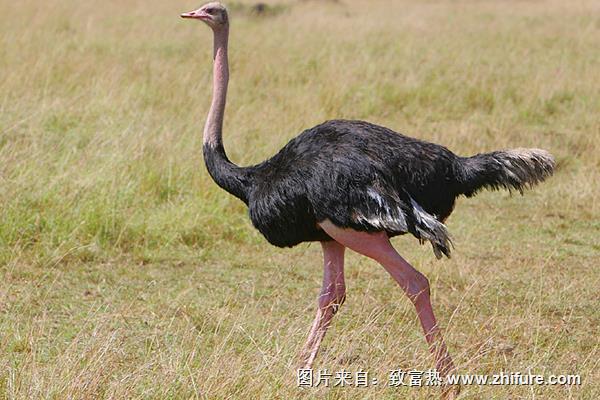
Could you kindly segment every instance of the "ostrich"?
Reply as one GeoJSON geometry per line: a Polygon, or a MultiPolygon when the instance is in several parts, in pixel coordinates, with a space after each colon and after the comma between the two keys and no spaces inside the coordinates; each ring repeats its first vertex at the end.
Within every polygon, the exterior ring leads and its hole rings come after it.
{"type": "Polygon", "coordinates": [[[271,244],[280,247],[291,247],[303,242],[317,241],[321,244],[324,260],[323,282],[315,318],[301,354],[302,368],[311,368],[332,318],[345,300],[344,255],[346,248],[378,261],[398,284],[413,304],[438,371],[444,376],[455,369],[433,312],[430,300],[430,286],[427,278],[400,256],[389,241],[392,236],[409,233],[421,241],[430,241],[435,257],[450,256],[451,240],[444,222],[452,212],[456,198],[461,195],[471,197],[481,189],[515,189],[521,192],[551,175],[555,165],[552,155],[541,149],[517,149],[480,154],[470,157],[457,156],[445,147],[405,136],[384,127],[357,120],[330,120],[300,133],[271,158],[254,166],[240,167],[230,162],[223,147],[222,130],[228,83],[228,57],[227,53],[229,20],[226,8],[218,2],[211,2],[194,11],[183,13],[181,17],[203,21],[212,29],[214,37],[213,96],[203,135],[203,155],[208,172],[217,185],[248,205],[251,222],[271,244]]]}

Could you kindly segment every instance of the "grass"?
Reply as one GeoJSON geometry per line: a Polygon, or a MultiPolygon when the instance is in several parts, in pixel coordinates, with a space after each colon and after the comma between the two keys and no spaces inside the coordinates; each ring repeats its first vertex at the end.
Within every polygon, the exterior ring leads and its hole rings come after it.
{"type": "MultiPolygon", "coordinates": [[[[201,163],[201,126],[210,101],[211,35],[205,27],[177,18],[178,13],[199,5],[191,2],[90,2],[25,0],[17,2],[0,1],[0,294],[0,398],[13,399],[207,399],[310,398],[345,399],[430,398],[438,392],[428,388],[296,388],[296,358],[311,322],[321,278],[319,245],[302,245],[288,251],[271,247],[250,225],[243,204],[215,187],[201,163]]],[[[581,374],[581,386],[467,386],[461,394],[463,399],[591,399],[600,396],[598,299],[600,250],[600,67],[599,5],[593,1],[426,1],[364,2],[268,1],[270,12],[258,15],[247,1],[232,4],[231,76],[224,142],[231,158],[243,166],[264,160],[303,129],[330,118],[366,119],[467,154],[511,147],[548,148],[558,159],[557,175],[523,197],[496,192],[460,201],[448,224],[457,244],[453,259],[437,262],[427,247],[408,237],[393,239],[400,252],[431,279],[434,304],[461,373],[530,372],[544,374],[581,374]]],[[[350,255],[347,263],[348,299],[325,340],[317,368],[367,370],[384,382],[390,369],[429,369],[432,365],[412,307],[381,268],[365,259],[350,255]]]]}

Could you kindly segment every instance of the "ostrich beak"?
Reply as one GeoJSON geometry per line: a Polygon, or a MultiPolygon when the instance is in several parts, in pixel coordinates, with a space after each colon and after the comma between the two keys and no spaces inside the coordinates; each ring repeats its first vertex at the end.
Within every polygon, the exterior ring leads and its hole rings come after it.
{"type": "Polygon", "coordinates": [[[187,13],[182,13],[180,16],[183,18],[199,19],[204,20],[208,20],[211,18],[208,14],[201,10],[194,10],[196,11],[185,12],[187,13]]]}

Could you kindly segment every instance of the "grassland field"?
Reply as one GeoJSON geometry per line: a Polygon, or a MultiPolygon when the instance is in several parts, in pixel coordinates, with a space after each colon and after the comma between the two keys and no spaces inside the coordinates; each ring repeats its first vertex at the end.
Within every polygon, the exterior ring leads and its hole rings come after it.
{"type": "MultiPolygon", "coordinates": [[[[212,36],[207,28],[177,16],[202,4],[190,1],[147,1],[0,0],[0,399],[431,399],[440,391],[430,387],[296,388],[297,357],[313,317],[322,274],[320,246],[308,243],[288,250],[271,247],[252,227],[243,204],[217,188],[203,167],[201,130],[210,101],[212,36]]],[[[461,399],[600,399],[600,202],[600,2],[588,0],[267,1],[266,11],[258,16],[249,1],[231,2],[231,80],[225,123],[225,146],[231,159],[244,166],[264,160],[304,129],[331,118],[364,119],[422,139],[439,143],[462,155],[513,147],[541,147],[555,154],[556,176],[524,195],[488,191],[473,199],[461,199],[447,223],[456,246],[451,260],[436,261],[428,247],[407,236],[392,240],[399,252],[430,278],[434,306],[460,373],[494,374],[500,371],[547,374],[580,374],[581,386],[463,386],[461,399]]],[[[411,304],[378,264],[349,253],[346,266],[348,297],[326,338],[316,368],[366,370],[384,382],[390,369],[429,369],[433,365],[411,304]]]]}

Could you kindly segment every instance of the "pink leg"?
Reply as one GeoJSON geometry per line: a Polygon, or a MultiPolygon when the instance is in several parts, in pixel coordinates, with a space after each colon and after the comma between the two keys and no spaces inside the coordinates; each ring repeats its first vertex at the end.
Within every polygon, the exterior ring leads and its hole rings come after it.
{"type": "Polygon", "coordinates": [[[327,330],[334,315],[345,300],[344,261],[344,255],[345,247],[334,241],[328,242],[321,242],[324,256],[324,269],[323,284],[318,301],[318,309],[307,340],[302,352],[302,368],[311,368],[319,349],[322,340],[327,330]]]}
{"type": "Polygon", "coordinates": [[[384,232],[372,233],[362,232],[339,228],[327,220],[319,224],[328,234],[339,243],[359,253],[378,261],[401,287],[414,304],[430,350],[435,358],[437,370],[444,376],[455,369],[451,358],[448,352],[435,318],[430,301],[430,291],[428,279],[415,269],[397,253],[384,232]]]}

